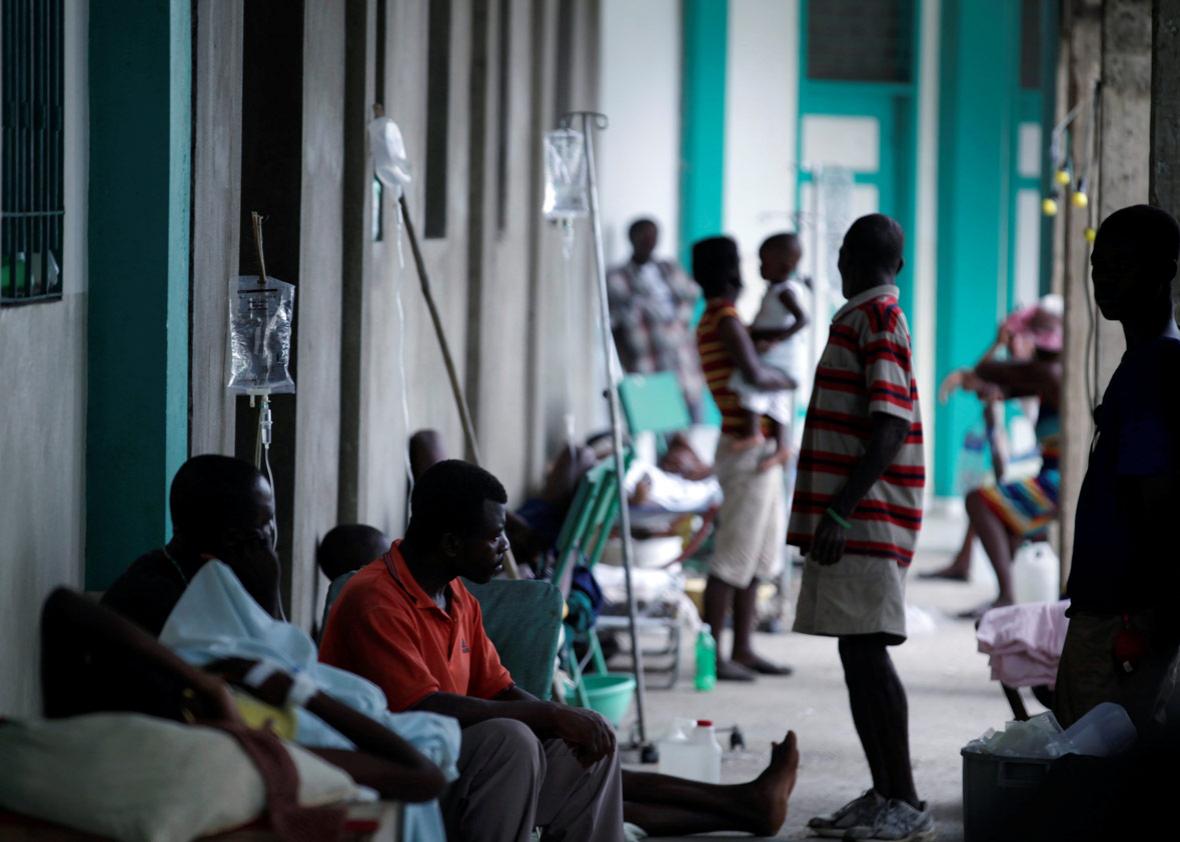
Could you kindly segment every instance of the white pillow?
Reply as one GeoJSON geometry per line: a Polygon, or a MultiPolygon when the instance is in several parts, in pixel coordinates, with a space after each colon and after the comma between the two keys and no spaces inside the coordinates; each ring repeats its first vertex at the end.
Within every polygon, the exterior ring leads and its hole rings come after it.
{"type": "MultiPolygon", "coordinates": [[[[222,731],[134,714],[100,713],[58,720],[11,721],[0,726],[0,806],[19,813],[125,842],[182,842],[235,828],[255,820],[265,809],[265,790],[263,780],[235,739],[222,731]]],[[[319,806],[362,797],[360,789],[344,771],[295,746],[286,744],[299,775],[299,803],[305,806],[319,806]]]]}

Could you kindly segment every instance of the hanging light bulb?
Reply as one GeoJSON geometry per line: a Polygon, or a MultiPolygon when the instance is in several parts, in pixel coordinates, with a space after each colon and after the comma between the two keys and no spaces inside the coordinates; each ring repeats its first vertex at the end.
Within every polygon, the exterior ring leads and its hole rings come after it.
{"type": "Polygon", "coordinates": [[[1075,208],[1083,209],[1088,206],[1087,183],[1085,177],[1078,180],[1077,185],[1071,197],[1071,202],[1075,208]]]}
{"type": "Polygon", "coordinates": [[[1072,175],[1068,168],[1063,166],[1056,171],[1055,180],[1058,185],[1065,186],[1069,185],[1072,180],[1072,175]]]}
{"type": "Polygon", "coordinates": [[[1048,217],[1053,217],[1057,215],[1059,208],[1056,198],[1052,197],[1045,197],[1042,202],[1041,207],[1043,214],[1048,217]]]}
{"type": "Polygon", "coordinates": [[[1084,236],[1087,242],[1091,244],[1095,242],[1097,232],[1095,228],[1087,226],[1084,231],[1084,236]]]}

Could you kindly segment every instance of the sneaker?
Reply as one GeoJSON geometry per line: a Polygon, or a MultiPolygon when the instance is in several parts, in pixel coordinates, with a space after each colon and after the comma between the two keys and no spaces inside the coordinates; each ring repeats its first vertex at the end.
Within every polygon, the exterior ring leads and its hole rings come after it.
{"type": "Polygon", "coordinates": [[[815,817],[809,820],[808,827],[815,835],[832,838],[844,838],[846,833],[853,829],[872,829],[878,814],[886,807],[886,800],[873,789],[869,789],[861,796],[851,801],[832,814],[815,817]]]}
{"type": "Polygon", "coordinates": [[[889,840],[889,842],[928,842],[935,839],[935,824],[931,813],[923,801],[918,809],[904,801],[889,799],[868,827],[853,827],[845,833],[844,838],[850,840],[889,840]]]}

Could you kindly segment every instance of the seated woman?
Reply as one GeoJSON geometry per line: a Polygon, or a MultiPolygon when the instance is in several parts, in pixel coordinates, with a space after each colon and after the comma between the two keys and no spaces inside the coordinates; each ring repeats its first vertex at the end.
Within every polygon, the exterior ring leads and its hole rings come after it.
{"type": "Polygon", "coordinates": [[[1015,551],[1024,540],[1038,538],[1058,516],[1060,433],[1060,407],[1063,369],[1060,359],[1063,333],[1062,317],[1042,305],[1027,310],[1020,331],[1031,339],[1033,350],[1032,358],[1003,360],[986,359],[974,367],[957,373],[957,385],[962,389],[975,392],[984,401],[1031,397],[1040,400],[1035,429],[1042,462],[1039,473],[1034,477],[974,490],[966,496],[966,506],[971,528],[979,536],[997,577],[1000,591],[993,602],[963,613],[963,617],[979,617],[989,608],[1014,604],[1011,565],[1015,551]]]}
{"type": "Polygon", "coordinates": [[[422,803],[438,797],[447,783],[441,770],[395,733],[322,692],[310,692],[292,676],[268,666],[256,670],[258,662],[234,658],[210,664],[206,670],[194,668],[134,624],[74,592],[59,587],[49,596],[42,611],[42,686],[45,716],[51,719],[101,711],[136,712],[172,720],[241,726],[245,717],[270,726],[281,737],[292,737],[287,706],[297,702],[355,744],[357,750],[308,749],[347,772],[358,783],[376,790],[385,799],[422,803]],[[245,700],[236,699],[229,686],[249,695],[245,700]]]}

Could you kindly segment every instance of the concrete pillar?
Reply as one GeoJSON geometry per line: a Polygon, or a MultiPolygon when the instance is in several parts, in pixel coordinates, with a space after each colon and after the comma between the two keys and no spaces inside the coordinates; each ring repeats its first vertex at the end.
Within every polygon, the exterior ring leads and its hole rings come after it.
{"type": "MultiPolygon", "coordinates": [[[[1064,357],[1065,363],[1061,409],[1062,427],[1061,545],[1060,550],[1062,583],[1067,582],[1072,549],[1076,501],[1085,469],[1091,430],[1090,397],[1094,375],[1088,350],[1091,335],[1092,303],[1089,288],[1088,246],[1083,232],[1090,223],[1090,210],[1077,212],[1065,195],[1062,202],[1064,237],[1063,252],[1063,293],[1066,307],[1064,357]]],[[[1094,84],[1101,74],[1102,18],[1101,0],[1071,0],[1064,8],[1063,27],[1067,34],[1062,59],[1067,68],[1066,95],[1058,110],[1066,113],[1082,98],[1091,96],[1094,84]]],[[[1086,132],[1074,130],[1071,149],[1074,161],[1085,161],[1089,156],[1086,132]]],[[[1074,123],[1078,129],[1085,124],[1074,123]]]]}
{"type": "Polygon", "coordinates": [[[243,13],[238,0],[197,0],[195,43],[195,88],[193,184],[193,241],[202,245],[192,255],[193,272],[191,314],[191,453],[234,453],[235,401],[226,389],[228,369],[228,281],[238,274],[240,204],[243,13]]]}
{"type": "MultiPolygon", "coordinates": [[[[1062,564],[1063,582],[1068,575],[1077,498],[1084,475],[1093,431],[1092,413],[1126,347],[1120,326],[1103,320],[1093,303],[1089,277],[1089,247],[1083,231],[1122,206],[1147,202],[1151,119],[1151,0],[1109,0],[1105,3],[1083,1],[1072,3],[1070,104],[1090,95],[1094,79],[1101,75],[1102,91],[1097,119],[1099,159],[1095,168],[1097,183],[1090,185],[1091,206],[1081,211],[1070,206],[1066,221],[1065,293],[1067,313],[1065,358],[1067,362],[1063,400],[1062,564]]],[[[1092,116],[1084,113],[1073,137],[1074,161],[1088,161],[1091,156],[1090,132],[1092,116]]]]}
{"type": "Polygon", "coordinates": [[[136,556],[165,541],[170,527],[167,506],[169,482],[188,452],[189,263],[191,155],[192,12],[189,0],[137,0],[125,4],[94,3],[90,9],[89,275],[87,437],[87,589],[104,590],[136,556]]]}
{"type": "MultiPolygon", "coordinates": [[[[1150,204],[1169,210],[1173,215],[1180,214],[1180,0],[1154,0],[1152,33],[1151,99],[1150,204]]],[[[1180,277],[1173,284],[1173,294],[1180,315],[1180,277]]]]}

